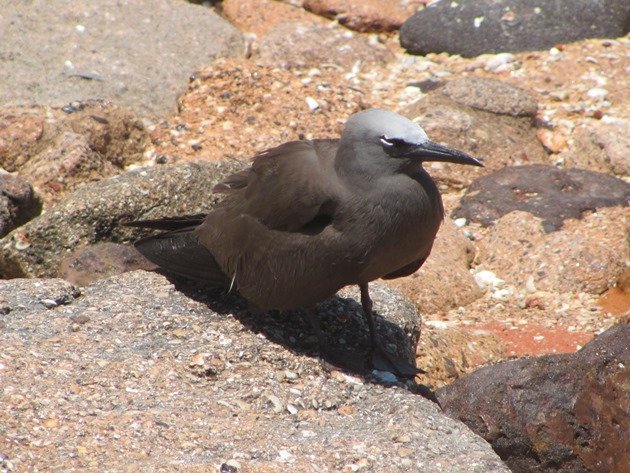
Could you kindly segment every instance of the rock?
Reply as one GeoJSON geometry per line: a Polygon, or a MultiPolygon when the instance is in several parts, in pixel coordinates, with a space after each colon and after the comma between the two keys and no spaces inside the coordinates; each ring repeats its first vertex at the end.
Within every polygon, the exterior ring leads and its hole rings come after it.
{"type": "Polygon", "coordinates": [[[625,121],[618,123],[605,123],[599,121],[580,126],[573,132],[573,143],[567,152],[561,155],[566,166],[581,167],[596,171],[615,174],[619,176],[630,176],[630,121],[625,121]]]}
{"type": "Polygon", "coordinates": [[[0,17],[0,29],[3,33],[3,59],[0,63],[0,103],[15,105],[34,103],[62,106],[70,102],[98,97],[128,106],[143,115],[157,115],[174,110],[177,97],[192,72],[219,56],[243,56],[244,50],[243,35],[208,8],[175,0],[120,2],[116,0],[105,0],[96,4],[88,0],[74,1],[71,7],[65,0],[17,2],[0,17]]]}
{"type": "MultiPolygon", "coordinates": [[[[407,360],[414,365],[417,346],[420,336],[421,318],[417,310],[412,303],[395,291],[379,282],[370,284],[369,289],[374,305],[375,322],[377,331],[381,340],[385,341],[384,347],[398,358],[407,360]]],[[[318,305],[318,313],[323,314],[322,321],[323,331],[330,333],[334,331],[338,334],[343,332],[343,342],[338,338],[333,340],[334,346],[356,346],[370,332],[364,321],[364,317],[361,305],[356,301],[360,301],[360,291],[358,286],[348,286],[339,291],[338,297],[318,305]],[[346,304],[345,313],[352,309],[354,320],[349,320],[349,324],[355,324],[355,329],[349,328],[346,324],[346,329],[338,328],[340,311],[335,306],[340,298],[346,304]],[[356,325],[363,326],[363,331],[357,334],[356,325]]]]}
{"type": "Polygon", "coordinates": [[[79,247],[104,241],[123,242],[139,237],[140,232],[121,226],[122,222],[137,219],[156,218],[161,216],[194,214],[206,211],[218,198],[211,194],[212,187],[228,174],[242,168],[240,163],[228,162],[223,164],[206,163],[202,164],[169,165],[150,168],[143,168],[97,182],[85,185],[66,197],[44,214],[9,234],[0,241],[0,278],[57,276],[61,260],[79,247]]]}
{"type": "Polygon", "coordinates": [[[523,291],[535,290],[563,292],[585,292],[593,294],[601,294],[613,285],[626,266],[626,261],[630,251],[630,222],[626,208],[604,208],[579,220],[567,220],[560,230],[550,233],[545,232],[544,223],[525,212],[518,211],[512,212],[499,219],[489,233],[478,242],[480,253],[478,259],[483,266],[492,270],[501,278],[523,291]]]}
{"type": "Polygon", "coordinates": [[[147,260],[131,245],[125,245],[108,242],[104,242],[77,249],[61,261],[59,272],[60,277],[76,285],[85,286],[103,278],[138,269],[154,270],[157,266],[147,260]]]}
{"type": "Polygon", "coordinates": [[[494,335],[488,331],[477,329],[473,330],[460,328],[455,324],[434,320],[424,320],[423,332],[417,351],[416,365],[427,372],[421,378],[422,382],[435,389],[446,385],[483,365],[491,364],[505,358],[506,350],[504,344],[494,335]]]}
{"type": "Polygon", "coordinates": [[[322,64],[336,65],[349,72],[357,64],[361,66],[370,65],[382,65],[393,60],[394,56],[386,46],[376,41],[371,41],[366,38],[339,27],[328,27],[297,23],[284,23],[275,27],[260,40],[253,57],[257,63],[268,66],[289,68],[304,67],[321,68],[322,64]]]}
{"type": "Polygon", "coordinates": [[[514,472],[550,471],[559,472],[582,472],[597,471],[622,472],[630,462],[630,399],[629,390],[630,378],[628,368],[630,364],[630,324],[621,324],[607,330],[575,354],[552,355],[508,361],[476,371],[437,391],[437,397],[445,413],[462,421],[491,443],[494,449],[514,472]]]}
{"type": "Polygon", "coordinates": [[[462,217],[489,227],[500,217],[515,210],[528,212],[542,219],[545,232],[557,231],[567,218],[581,219],[585,212],[608,207],[630,205],[630,184],[612,176],[581,169],[562,169],[551,166],[533,165],[508,167],[482,177],[472,183],[454,213],[455,217],[462,217]]]}
{"type": "Polygon", "coordinates": [[[129,111],[102,101],[91,100],[86,102],[76,102],[61,109],[48,107],[9,107],[0,109],[0,139],[0,166],[12,172],[17,172],[31,182],[41,194],[47,204],[57,201],[66,193],[84,182],[98,180],[121,172],[123,168],[141,159],[147,135],[142,123],[129,111]]]}
{"type": "Polygon", "coordinates": [[[279,1],[268,1],[263,3],[259,0],[223,0],[221,3],[221,15],[240,30],[246,32],[253,33],[259,38],[282,23],[305,23],[326,26],[329,22],[317,15],[306,11],[300,6],[293,5],[279,1]]]}
{"type": "Polygon", "coordinates": [[[623,36],[628,32],[628,21],[630,17],[630,4],[624,0],[608,0],[597,2],[586,0],[576,0],[569,9],[562,0],[461,0],[457,2],[439,1],[416,13],[402,25],[400,33],[401,45],[412,54],[424,55],[433,52],[444,52],[470,57],[486,53],[510,52],[546,49],[558,44],[572,42],[586,38],[615,38],[623,36]]]}
{"type": "Polygon", "coordinates": [[[290,140],[332,137],[338,137],[348,116],[363,108],[363,94],[339,82],[339,71],[335,68],[324,68],[312,70],[285,70],[270,66],[257,65],[245,60],[217,60],[210,66],[199,72],[189,86],[189,90],[180,99],[179,105],[180,113],[157,126],[151,135],[152,145],[147,151],[147,156],[164,157],[167,161],[180,160],[222,160],[227,157],[248,158],[264,150],[290,140]],[[317,103],[318,107],[312,110],[307,101],[308,96],[317,103]]]}
{"type": "Polygon", "coordinates": [[[408,15],[406,9],[398,2],[392,2],[388,0],[362,0],[358,1],[348,0],[304,0],[303,7],[307,10],[330,19],[336,20],[347,28],[361,32],[388,32],[398,30],[408,15]]]}
{"type": "Polygon", "coordinates": [[[446,218],[437,235],[431,254],[424,265],[415,273],[408,277],[385,281],[386,284],[397,289],[416,305],[421,313],[428,314],[448,310],[455,307],[464,306],[480,297],[482,293],[469,271],[476,252],[475,247],[453,223],[450,219],[446,218]],[[448,271],[443,270],[448,267],[448,271]]]}
{"type": "Polygon", "coordinates": [[[488,103],[484,98],[489,91],[498,90],[497,106],[487,104],[488,109],[501,110],[500,114],[476,108],[457,102],[442,92],[445,87],[429,92],[425,97],[402,110],[402,114],[419,122],[433,141],[448,143],[449,146],[460,149],[484,160],[485,168],[453,165],[446,163],[428,163],[427,168],[433,177],[437,179],[442,186],[461,188],[467,186],[476,178],[491,171],[514,165],[547,162],[547,156],[532,127],[532,118],[528,116],[513,116],[507,113],[522,113],[527,110],[528,96],[510,87],[497,86],[494,82],[484,78],[485,86],[476,81],[470,82],[470,88],[457,84],[448,89],[457,99],[481,107],[488,103]],[[469,89],[473,98],[464,99],[461,92],[469,89]]]}
{"type": "Polygon", "coordinates": [[[12,230],[34,218],[41,212],[42,206],[41,200],[34,192],[32,187],[29,182],[17,176],[6,173],[0,172],[0,237],[4,236],[12,230]]]}
{"type": "MultiPolygon", "coordinates": [[[[47,469],[51,464],[65,471],[106,464],[113,469],[179,469],[183,463],[208,471],[221,464],[249,471],[331,471],[370,469],[377,471],[415,469],[426,472],[509,472],[487,444],[462,424],[443,415],[433,403],[408,391],[399,381],[391,388],[351,374],[324,371],[317,359],[304,353],[304,336],[309,324],[296,313],[287,323],[273,325],[274,315],[256,316],[244,311],[242,304],[227,297],[195,300],[174,288],[163,276],[136,270],[83,288],[80,298],[69,283],[57,280],[20,280],[0,281],[3,308],[2,351],[3,405],[0,416],[8,447],[2,451],[18,470],[47,469]],[[48,308],[39,301],[42,296],[53,301],[63,297],[63,303],[48,308]],[[259,333],[246,327],[256,324],[259,333]]],[[[343,314],[346,303],[340,299],[330,305],[343,314]]]]}
{"type": "Polygon", "coordinates": [[[456,102],[473,108],[499,114],[503,114],[518,117],[535,117],[538,107],[535,97],[526,90],[499,80],[481,77],[470,76],[448,81],[441,92],[456,102]]]}

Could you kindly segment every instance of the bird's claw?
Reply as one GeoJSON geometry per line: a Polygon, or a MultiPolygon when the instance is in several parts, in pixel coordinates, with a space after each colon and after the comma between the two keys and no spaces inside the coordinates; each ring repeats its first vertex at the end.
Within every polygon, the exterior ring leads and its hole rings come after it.
{"type": "Polygon", "coordinates": [[[381,345],[377,343],[372,348],[370,352],[370,364],[372,368],[381,371],[387,371],[404,378],[412,378],[419,374],[424,373],[424,371],[418,368],[408,361],[402,358],[393,356],[384,349],[381,345]]]}

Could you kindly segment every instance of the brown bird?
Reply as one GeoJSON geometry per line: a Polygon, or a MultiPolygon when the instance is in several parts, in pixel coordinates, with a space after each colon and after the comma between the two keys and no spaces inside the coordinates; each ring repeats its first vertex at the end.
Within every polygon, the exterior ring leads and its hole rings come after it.
{"type": "Polygon", "coordinates": [[[370,332],[372,366],[406,376],[417,374],[416,368],[389,355],[381,346],[376,333],[367,283],[379,278],[391,279],[410,275],[420,268],[429,255],[444,214],[441,196],[434,182],[421,165],[425,160],[482,166],[478,160],[464,153],[432,142],[417,124],[395,113],[371,108],[350,117],[340,138],[289,142],[258,154],[250,167],[226,179],[213,190],[227,195],[208,215],[130,222],[132,226],[160,229],[166,232],[136,241],[136,248],[150,260],[168,272],[205,282],[209,285],[237,289],[253,310],[305,308],[324,351],[331,350],[325,343],[315,311],[315,304],[332,296],[344,286],[356,284],[360,287],[363,313],[370,332]]]}

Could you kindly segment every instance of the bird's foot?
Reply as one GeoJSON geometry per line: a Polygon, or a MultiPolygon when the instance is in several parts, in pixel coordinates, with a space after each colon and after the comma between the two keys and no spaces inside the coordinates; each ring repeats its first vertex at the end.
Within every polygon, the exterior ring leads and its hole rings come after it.
{"type": "Polygon", "coordinates": [[[384,349],[379,343],[375,343],[370,354],[370,361],[372,369],[375,369],[381,371],[387,371],[404,378],[412,378],[419,374],[424,373],[424,371],[418,368],[413,364],[403,358],[394,356],[384,349]]]}
{"type": "Polygon", "coordinates": [[[320,346],[322,366],[329,371],[334,370],[344,371],[347,370],[357,373],[367,373],[367,369],[364,357],[360,355],[357,351],[335,349],[327,345],[325,346],[320,346]]]}

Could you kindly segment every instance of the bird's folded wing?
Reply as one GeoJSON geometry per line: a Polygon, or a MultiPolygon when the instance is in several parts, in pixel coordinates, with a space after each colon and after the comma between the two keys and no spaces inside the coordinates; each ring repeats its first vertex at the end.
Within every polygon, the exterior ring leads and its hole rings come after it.
{"type": "Polygon", "coordinates": [[[318,140],[289,142],[264,152],[255,157],[252,166],[241,172],[229,177],[215,188],[215,191],[228,194],[224,204],[233,212],[234,216],[245,214],[255,218],[270,229],[292,232],[309,231],[315,225],[328,221],[334,211],[339,186],[333,166],[337,145],[337,140],[318,140]]]}

